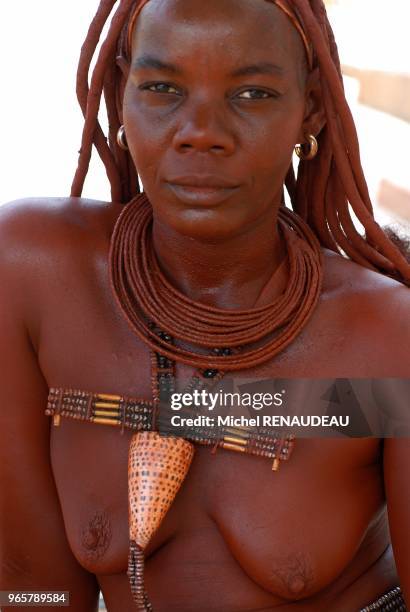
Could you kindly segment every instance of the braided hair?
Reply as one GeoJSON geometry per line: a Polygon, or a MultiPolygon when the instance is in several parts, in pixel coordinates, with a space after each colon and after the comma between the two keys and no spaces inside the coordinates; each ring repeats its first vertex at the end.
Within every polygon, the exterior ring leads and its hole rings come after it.
{"type": "MultiPolygon", "coordinates": [[[[285,181],[293,210],[310,226],[322,246],[336,252],[344,254],[357,263],[392,277],[410,286],[410,266],[397,244],[375,221],[369,194],[360,159],[358,138],[352,115],[345,97],[339,57],[333,33],[322,0],[288,0],[300,17],[314,54],[314,66],[319,72],[326,123],[318,137],[319,152],[314,160],[300,161],[296,177],[291,165],[285,181]],[[352,212],[365,230],[362,234],[355,225],[352,212]]],[[[77,77],[77,96],[85,119],[78,165],[71,191],[73,198],[81,196],[94,144],[105,167],[111,187],[112,200],[126,204],[139,193],[137,172],[129,152],[120,149],[116,138],[122,119],[122,102],[126,81],[126,67],[130,61],[127,39],[128,23],[137,6],[145,0],[101,0],[81,51],[77,77]],[[89,83],[90,66],[98,45],[104,27],[115,7],[114,13],[107,36],[103,42],[89,83]],[[104,134],[98,119],[101,102],[103,95],[108,115],[108,140],[104,134]]]]}

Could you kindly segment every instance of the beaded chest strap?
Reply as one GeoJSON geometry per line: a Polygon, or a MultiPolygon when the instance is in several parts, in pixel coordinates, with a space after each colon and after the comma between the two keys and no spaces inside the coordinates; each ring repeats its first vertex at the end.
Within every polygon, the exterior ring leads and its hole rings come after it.
{"type": "MultiPolygon", "coordinates": [[[[155,431],[159,420],[158,411],[156,402],[147,400],[116,395],[93,393],[79,390],[56,388],[51,388],[49,394],[46,415],[52,416],[54,425],[58,426],[63,417],[119,428],[122,432],[127,428],[136,432],[155,431]]],[[[274,471],[278,470],[281,461],[286,461],[290,458],[294,445],[293,435],[284,437],[268,427],[253,428],[247,427],[224,427],[216,428],[199,426],[191,428],[185,432],[184,438],[192,442],[203,445],[212,446],[214,450],[219,448],[267,458],[273,461],[272,467],[274,471]]]]}

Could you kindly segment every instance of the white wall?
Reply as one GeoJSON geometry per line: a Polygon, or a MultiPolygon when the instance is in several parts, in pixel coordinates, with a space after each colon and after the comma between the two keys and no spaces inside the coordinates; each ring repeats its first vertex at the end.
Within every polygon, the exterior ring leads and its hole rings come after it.
{"type": "MultiPolygon", "coordinates": [[[[29,196],[68,196],[81,142],[82,116],[75,97],[75,75],[79,52],[90,22],[98,4],[98,0],[2,0],[0,15],[0,62],[1,88],[0,103],[1,125],[0,160],[0,203],[13,199],[29,196]]],[[[86,196],[105,199],[109,199],[109,188],[104,169],[96,157],[85,191],[86,196]]]]}
{"type": "Polygon", "coordinates": [[[410,0],[335,0],[328,8],[328,13],[335,34],[343,64],[365,69],[395,72],[410,73],[410,38],[408,32],[410,20],[410,0]]]}

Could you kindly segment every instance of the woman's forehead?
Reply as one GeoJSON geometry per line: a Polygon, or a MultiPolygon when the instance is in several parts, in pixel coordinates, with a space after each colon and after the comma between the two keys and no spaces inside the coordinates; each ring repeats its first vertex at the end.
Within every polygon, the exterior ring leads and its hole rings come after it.
{"type": "Polygon", "coordinates": [[[269,10],[270,0],[175,0],[149,0],[143,10],[145,14],[151,13],[159,15],[162,11],[168,15],[180,15],[187,16],[191,15],[194,18],[200,14],[204,17],[208,16],[211,20],[217,13],[229,15],[232,17],[239,13],[248,14],[269,10]]]}
{"type": "Polygon", "coordinates": [[[214,45],[223,53],[235,52],[239,55],[266,53],[270,54],[275,53],[293,60],[304,57],[304,49],[299,35],[284,13],[269,0],[150,0],[143,8],[137,20],[133,36],[133,53],[146,52],[147,48],[159,48],[168,53],[172,51],[178,54],[183,53],[186,48],[210,48],[214,45]]]}

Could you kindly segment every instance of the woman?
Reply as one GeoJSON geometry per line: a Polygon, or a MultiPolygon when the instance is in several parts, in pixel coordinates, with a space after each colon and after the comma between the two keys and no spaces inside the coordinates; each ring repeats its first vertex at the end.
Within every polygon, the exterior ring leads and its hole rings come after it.
{"type": "MultiPolygon", "coordinates": [[[[2,281],[7,290],[1,305],[3,417],[1,452],[3,559],[2,590],[70,590],[70,607],[78,612],[96,609],[100,587],[110,612],[133,610],[140,594],[129,587],[127,461],[131,432],[122,415],[122,432],[105,426],[113,394],[135,398],[135,415],[158,405],[158,395],[173,377],[164,374],[176,360],[176,377],[190,377],[197,367],[205,378],[215,379],[221,370],[259,378],[410,378],[408,359],[410,266],[374,221],[360,162],[355,130],[342,91],[337,52],[321,1],[152,0],[143,3],[121,0],[87,90],[87,73],[101,30],[115,2],[102,0],[82,52],[77,93],[85,115],[83,142],[71,197],[64,201],[28,200],[2,209],[2,281]],[[104,161],[112,187],[112,204],[80,199],[93,142],[104,161]],[[110,122],[109,147],[96,119],[103,87],[110,122]],[[296,215],[286,214],[281,205],[285,180],[296,215]],[[289,168],[295,145],[302,160],[296,182],[289,168]],[[366,229],[364,238],[354,229],[346,199],[366,229]],[[147,196],[134,199],[121,217],[123,205],[138,196],[137,170],[147,196]],[[55,414],[52,431],[44,414],[50,387],[49,414],[55,414]],[[263,331],[265,311],[278,324],[263,331]],[[60,404],[68,387],[79,392],[67,396],[66,409],[60,404]],[[86,391],[99,393],[99,411],[86,391]],[[157,284],[167,278],[178,293],[157,284]],[[269,310],[284,297],[281,311],[269,310]]],[[[265,458],[221,450],[211,457],[205,445],[198,444],[184,483],[145,548],[147,596],[139,608],[167,611],[309,611],[357,612],[374,602],[374,609],[403,610],[410,600],[409,478],[406,472],[410,451],[406,439],[299,439],[287,465],[273,476],[265,458]]]]}

